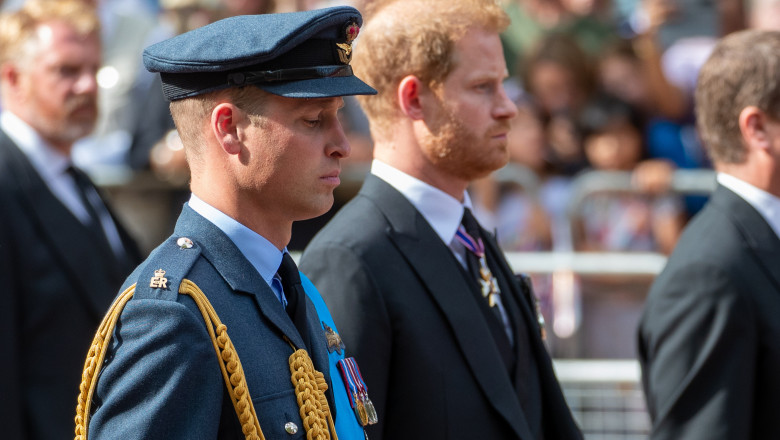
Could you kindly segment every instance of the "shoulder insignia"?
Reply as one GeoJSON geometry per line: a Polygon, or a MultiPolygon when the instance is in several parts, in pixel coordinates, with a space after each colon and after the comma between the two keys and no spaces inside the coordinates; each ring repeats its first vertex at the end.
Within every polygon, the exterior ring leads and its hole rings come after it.
{"type": "Polygon", "coordinates": [[[165,276],[166,271],[160,268],[154,272],[154,277],[151,278],[150,287],[153,288],[167,289],[167,279],[165,276]]]}
{"type": "Polygon", "coordinates": [[[173,236],[156,248],[132,276],[136,285],[136,290],[134,298],[144,298],[163,299],[176,301],[181,281],[185,278],[200,255],[200,250],[195,241],[187,237],[173,236]]]}
{"type": "Polygon", "coordinates": [[[340,355],[345,348],[344,344],[340,337],[333,329],[323,322],[322,322],[329,352],[336,352],[340,355]]]}

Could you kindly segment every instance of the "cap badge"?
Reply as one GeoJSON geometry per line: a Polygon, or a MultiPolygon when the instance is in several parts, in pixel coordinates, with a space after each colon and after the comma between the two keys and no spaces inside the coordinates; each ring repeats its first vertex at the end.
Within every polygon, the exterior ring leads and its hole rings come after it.
{"type": "Polygon", "coordinates": [[[337,43],[339,57],[342,63],[349,64],[351,60],[352,52],[352,43],[357,37],[359,33],[360,28],[356,22],[349,22],[345,27],[345,33],[346,43],[337,43]]]}
{"type": "Polygon", "coordinates": [[[335,351],[340,355],[345,348],[345,346],[339,335],[330,327],[326,323],[322,322],[329,352],[335,351]]]}
{"type": "Polygon", "coordinates": [[[159,269],[154,272],[155,276],[151,278],[150,285],[151,288],[163,289],[167,289],[167,279],[165,276],[166,271],[162,269],[159,269]]]}

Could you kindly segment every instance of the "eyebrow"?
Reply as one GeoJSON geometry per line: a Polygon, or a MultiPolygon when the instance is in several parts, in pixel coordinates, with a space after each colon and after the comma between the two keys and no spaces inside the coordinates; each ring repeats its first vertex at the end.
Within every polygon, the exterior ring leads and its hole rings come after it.
{"type": "Polygon", "coordinates": [[[306,98],[304,101],[304,107],[315,107],[323,109],[332,108],[334,105],[330,103],[339,103],[335,106],[337,111],[345,106],[345,102],[342,97],[338,97],[338,101],[334,98],[306,98]]]}

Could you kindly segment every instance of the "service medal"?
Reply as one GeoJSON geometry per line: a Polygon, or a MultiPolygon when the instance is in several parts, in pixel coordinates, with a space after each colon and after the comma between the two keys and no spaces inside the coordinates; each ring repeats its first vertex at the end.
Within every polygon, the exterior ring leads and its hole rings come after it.
{"type": "Polygon", "coordinates": [[[354,398],[356,403],[354,409],[359,422],[363,426],[367,426],[369,423],[369,417],[364,403],[361,397],[358,397],[357,394],[354,394],[354,398]]]}

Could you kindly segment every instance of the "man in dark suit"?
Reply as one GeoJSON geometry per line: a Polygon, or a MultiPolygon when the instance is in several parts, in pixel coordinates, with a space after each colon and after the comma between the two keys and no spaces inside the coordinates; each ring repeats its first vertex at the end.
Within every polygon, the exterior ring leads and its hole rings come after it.
{"type": "Polygon", "coordinates": [[[297,13],[238,16],[221,20],[148,47],[142,56],[147,70],[160,73],[164,93],[184,146],[191,172],[191,195],[178,220],[173,236],[163,243],[129,276],[114,306],[108,312],[87,359],[76,419],[76,433],[81,439],[182,439],[293,438],[364,440],[363,426],[375,418],[358,419],[350,407],[345,380],[359,377],[353,359],[346,359],[335,323],[313,285],[297,269],[286,248],[291,238],[293,222],[321,215],[333,206],[333,191],[339,183],[340,160],[349,155],[349,146],[338,118],[344,95],[377,93],[351,73],[351,45],[363,20],[355,8],[344,6],[297,13]],[[350,374],[339,374],[346,365],[350,374]]]}
{"type": "Polygon", "coordinates": [[[700,72],[695,96],[698,129],[716,168],[718,186],[705,207],[688,225],[663,271],[653,283],[639,327],[639,353],[648,408],[653,421],[651,439],[780,439],[777,415],[780,410],[780,265],[780,69],[780,32],[745,31],[729,35],[719,42],[700,72]]]}
{"type": "Polygon", "coordinates": [[[343,333],[346,350],[359,356],[371,397],[379,415],[379,424],[368,429],[371,439],[576,439],[582,437],[564,400],[543,342],[530,286],[516,278],[491,234],[480,228],[471,215],[466,190],[471,181],[507,164],[506,135],[517,108],[507,97],[502,84],[507,74],[499,34],[509,23],[505,13],[492,1],[420,1],[392,2],[371,16],[355,52],[356,70],[379,88],[377,97],[360,100],[370,122],[375,143],[373,168],[358,195],[315,237],[302,255],[301,266],[319,287],[343,333]]]}
{"type": "Polygon", "coordinates": [[[3,111],[0,115],[0,318],[0,331],[5,341],[0,369],[0,421],[5,439],[44,439],[65,438],[73,436],[73,410],[85,353],[105,308],[110,304],[115,290],[140,259],[137,247],[87,176],[72,166],[70,154],[73,143],[93,130],[97,115],[97,70],[100,65],[99,21],[95,13],[81,1],[27,2],[20,11],[4,14],[0,20],[0,83],[3,111]]]}

